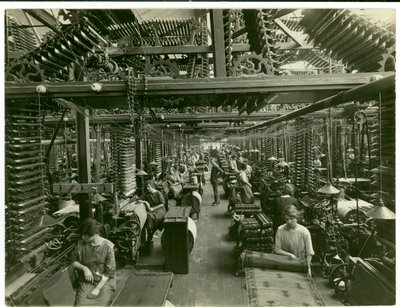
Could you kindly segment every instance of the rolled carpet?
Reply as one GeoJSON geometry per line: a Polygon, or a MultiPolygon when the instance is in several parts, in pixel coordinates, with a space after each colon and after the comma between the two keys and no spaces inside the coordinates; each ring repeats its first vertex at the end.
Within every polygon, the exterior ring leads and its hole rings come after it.
{"type": "Polygon", "coordinates": [[[307,272],[307,267],[306,262],[298,259],[290,259],[289,257],[280,255],[245,250],[241,255],[241,261],[243,269],[247,267],[260,268],[277,270],[281,271],[300,272],[307,272]]]}

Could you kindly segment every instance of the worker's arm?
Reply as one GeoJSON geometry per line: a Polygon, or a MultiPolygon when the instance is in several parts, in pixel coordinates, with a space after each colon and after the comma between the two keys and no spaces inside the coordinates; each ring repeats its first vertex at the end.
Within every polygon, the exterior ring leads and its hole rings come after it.
{"type": "Polygon", "coordinates": [[[79,270],[81,270],[84,274],[85,280],[88,282],[93,282],[93,275],[89,268],[83,265],[79,262],[78,261],[74,261],[72,265],[73,268],[79,270]]]}
{"type": "Polygon", "coordinates": [[[311,268],[312,255],[307,255],[307,260],[308,276],[311,278],[312,277],[311,268]]]}
{"type": "Polygon", "coordinates": [[[99,294],[101,290],[108,281],[110,278],[107,276],[103,275],[101,280],[100,281],[92,291],[91,290],[91,295],[95,297],[97,297],[99,294]]]}
{"type": "Polygon", "coordinates": [[[159,208],[163,208],[164,206],[164,204],[160,204],[154,207],[150,207],[148,211],[152,212],[153,211],[157,210],[159,208]]]}
{"type": "Polygon", "coordinates": [[[311,272],[311,266],[312,256],[315,254],[313,249],[311,235],[308,230],[305,239],[305,244],[307,259],[306,257],[307,262],[308,272],[309,277],[312,277],[311,272]]]}
{"type": "Polygon", "coordinates": [[[294,254],[287,252],[276,246],[275,247],[275,253],[279,255],[287,256],[291,259],[295,259],[297,258],[294,254]]]}
{"type": "Polygon", "coordinates": [[[154,207],[148,206],[148,211],[152,212],[158,209],[159,208],[163,208],[164,206],[165,201],[163,196],[160,191],[156,192],[157,194],[157,199],[158,205],[154,207]]]}
{"type": "Polygon", "coordinates": [[[109,244],[108,247],[105,263],[104,272],[100,281],[91,292],[92,297],[97,297],[99,294],[101,290],[106,284],[109,280],[109,279],[114,277],[115,275],[116,265],[113,245],[112,242],[110,246],[109,244]]]}
{"type": "Polygon", "coordinates": [[[94,278],[92,273],[88,267],[80,263],[79,242],[78,242],[72,255],[73,259],[72,267],[76,270],[78,270],[82,271],[84,275],[85,281],[90,282],[92,282],[94,278]]]}
{"type": "Polygon", "coordinates": [[[282,230],[278,229],[276,235],[275,241],[275,245],[274,252],[279,255],[287,256],[291,259],[296,259],[297,257],[293,254],[289,252],[285,251],[281,248],[282,244],[282,238],[281,231],[282,230]]]}

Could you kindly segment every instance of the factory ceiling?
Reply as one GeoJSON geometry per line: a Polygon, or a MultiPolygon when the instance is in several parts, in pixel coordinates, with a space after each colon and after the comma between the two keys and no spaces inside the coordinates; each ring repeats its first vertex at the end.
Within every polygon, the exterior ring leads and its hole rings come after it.
{"type": "Polygon", "coordinates": [[[36,93],[36,85],[46,81],[48,90],[48,98],[76,98],[73,103],[94,108],[134,108],[138,104],[161,111],[179,108],[210,107],[221,107],[240,114],[267,111],[269,106],[276,104],[283,105],[312,103],[367,82],[373,74],[394,70],[395,54],[394,12],[388,10],[380,22],[373,21],[371,10],[325,9],[296,10],[292,9],[162,10],[120,10],[30,10],[7,10],[8,44],[6,75],[6,98],[27,98],[36,93]],[[98,92],[76,81],[99,82],[104,85],[98,92]]]}

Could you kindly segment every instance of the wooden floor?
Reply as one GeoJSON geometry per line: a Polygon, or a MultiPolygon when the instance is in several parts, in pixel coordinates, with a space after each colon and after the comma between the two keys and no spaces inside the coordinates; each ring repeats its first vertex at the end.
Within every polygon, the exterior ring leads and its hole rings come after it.
{"type": "MultiPolygon", "coordinates": [[[[176,306],[248,306],[247,294],[244,277],[235,277],[233,252],[234,242],[229,241],[228,234],[228,228],[230,224],[230,217],[226,214],[227,204],[227,200],[222,199],[220,206],[212,206],[213,198],[212,189],[209,181],[204,188],[203,198],[200,217],[196,223],[198,231],[194,249],[190,255],[190,273],[187,275],[175,275],[172,288],[167,299],[176,306]]],[[[220,194],[224,194],[221,186],[220,186],[220,194]]]]}

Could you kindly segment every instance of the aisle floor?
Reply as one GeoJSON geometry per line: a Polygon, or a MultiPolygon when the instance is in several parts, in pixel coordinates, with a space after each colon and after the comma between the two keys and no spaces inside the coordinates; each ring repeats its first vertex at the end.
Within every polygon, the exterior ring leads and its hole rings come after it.
{"type": "MultiPolygon", "coordinates": [[[[230,241],[228,235],[228,228],[230,224],[230,218],[226,213],[227,205],[227,201],[222,198],[220,206],[212,206],[213,198],[211,185],[208,181],[204,188],[203,198],[200,217],[196,222],[198,231],[194,249],[190,255],[190,273],[187,275],[175,275],[172,288],[167,298],[176,306],[248,306],[247,294],[244,277],[239,277],[235,276],[235,272],[233,252],[234,242],[230,241]]],[[[221,185],[219,193],[223,193],[221,185]]]]}

